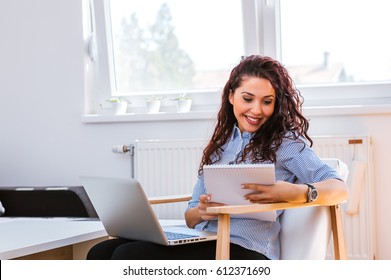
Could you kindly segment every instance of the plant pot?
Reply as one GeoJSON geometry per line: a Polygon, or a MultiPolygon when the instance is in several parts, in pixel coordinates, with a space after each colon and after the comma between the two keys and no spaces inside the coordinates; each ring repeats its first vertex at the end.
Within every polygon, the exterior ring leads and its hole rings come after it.
{"type": "Polygon", "coordinates": [[[146,109],[147,113],[158,113],[160,109],[161,101],[159,100],[155,100],[157,101],[146,101],[146,109]]]}
{"type": "Polygon", "coordinates": [[[177,112],[180,113],[185,112],[189,112],[191,107],[192,101],[192,99],[179,99],[181,100],[177,100],[177,112]]]}
{"type": "Polygon", "coordinates": [[[127,110],[128,103],[126,102],[114,102],[112,103],[113,109],[114,114],[125,114],[127,110]]]}

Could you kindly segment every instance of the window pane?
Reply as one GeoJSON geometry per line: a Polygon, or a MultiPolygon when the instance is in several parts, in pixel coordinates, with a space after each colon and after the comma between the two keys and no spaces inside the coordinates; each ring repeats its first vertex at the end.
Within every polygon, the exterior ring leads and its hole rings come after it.
{"type": "Polygon", "coordinates": [[[320,0],[316,1],[308,0],[281,0],[281,21],[282,61],[288,68],[297,83],[323,83],[346,82],[366,82],[391,80],[391,36],[389,36],[391,24],[391,0],[320,0]]]}
{"type": "Polygon", "coordinates": [[[201,89],[222,87],[227,79],[230,70],[240,59],[243,54],[243,42],[241,8],[240,0],[229,1],[223,0],[200,0],[194,1],[172,0],[150,0],[146,1],[122,0],[110,0],[110,10],[112,29],[113,53],[117,92],[166,91],[176,90],[201,89]]]}

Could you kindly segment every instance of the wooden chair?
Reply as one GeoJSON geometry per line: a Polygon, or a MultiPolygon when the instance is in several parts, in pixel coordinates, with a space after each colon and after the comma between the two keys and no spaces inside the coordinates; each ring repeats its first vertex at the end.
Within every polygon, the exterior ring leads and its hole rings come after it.
{"type": "MultiPolygon", "coordinates": [[[[230,215],[254,212],[259,212],[277,210],[285,210],[303,207],[315,207],[320,205],[281,203],[276,203],[272,204],[262,204],[256,205],[212,207],[208,209],[208,212],[218,214],[218,233],[216,253],[216,259],[226,260],[229,259],[230,227],[230,215]]],[[[347,259],[346,254],[343,231],[341,212],[339,205],[333,205],[329,206],[325,206],[329,208],[332,229],[334,246],[334,251],[335,259],[347,259]]],[[[296,243],[295,245],[296,249],[300,248],[296,243]]],[[[280,246],[284,251],[284,245],[280,246]]],[[[294,243],[293,238],[290,243],[294,243]]]]}
{"type": "MultiPolygon", "coordinates": [[[[332,233],[334,259],[347,259],[345,245],[340,203],[345,202],[341,200],[338,204],[328,205],[321,205],[314,203],[277,203],[245,205],[237,205],[214,207],[207,208],[208,212],[218,214],[218,233],[216,251],[216,259],[221,260],[229,260],[230,228],[230,215],[267,211],[284,210],[280,218],[281,226],[280,238],[281,252],[281,259],[325,259],[331,234],[332,233]]],[[[342,178],[346,181],[348,173],[347,165],[337,159],[321,159],[339,172],[342,178]]],[[[180,195],[173,197],[157,197],[149,199],[151,204],[187,201],[191,199],[191,195],[180,195]]]]}

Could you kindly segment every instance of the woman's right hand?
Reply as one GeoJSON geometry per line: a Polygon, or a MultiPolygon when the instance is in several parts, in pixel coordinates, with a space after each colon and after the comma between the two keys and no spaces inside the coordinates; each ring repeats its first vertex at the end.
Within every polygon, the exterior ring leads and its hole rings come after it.
{"type": "Polygon", "coordinates": [[[205,221],[217,218],[217,214],[209,213],[205,212],[208,207],[218,206],[222,206],[225,204],[213,202],[211,200],[211,196],[209,195],[201,195],[199,199],[199,202],[197,207],[192,208],[188,209],[185,213],[185,218],[187,226],[191,228],[194,228],[195,226],[203,221],[205,221]]]}
{"type": "Polygon", "coordinates": [[[210,195],[201,195],[200,198],[199,202],[198,207],[199,214],[203,221],[204,220],[209,220],[217,218],[217,216],[218,214],[211,213],[207,213],[206,209],[209,207],[221,206],[225,205],[224,204],[211,201],[211,199],[210,195]]]}

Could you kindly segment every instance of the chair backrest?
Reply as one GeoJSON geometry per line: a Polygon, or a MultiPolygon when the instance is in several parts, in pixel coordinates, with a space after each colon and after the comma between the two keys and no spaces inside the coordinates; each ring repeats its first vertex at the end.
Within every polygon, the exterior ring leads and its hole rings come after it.
{"type": "MultiPolygon", "coordinates": [[[[3,215],[9,217],[98,217],[83,187],[81,186],[76,186],[72,187],[0,187],[0,199],[1,203],[5,209],[3,215]]],[[[0,204],[0,217],[1,215],[1,206],[0,204]]]]}
{"type": "MultiPolygon", "coordinates": [[[[326,206],[322,207],[307,207],[284,210],[284,212],[281,216],[281,229],[280,233],[281,255],[281,260],[310,260],[325,259],[331,235],[331,230],[330,207],[326,206]]],[[[322,160],[339,172],[342,179],[346,182],[348,175],[348,168],[346,164],[339,159],[329,158],[323,158],[322,160]]]]}
{"type": "Polygon", "coordinates": [[[0,200],[0,216],[1,216],[5,213],[5,209],[2,204],[0,200]]]}

